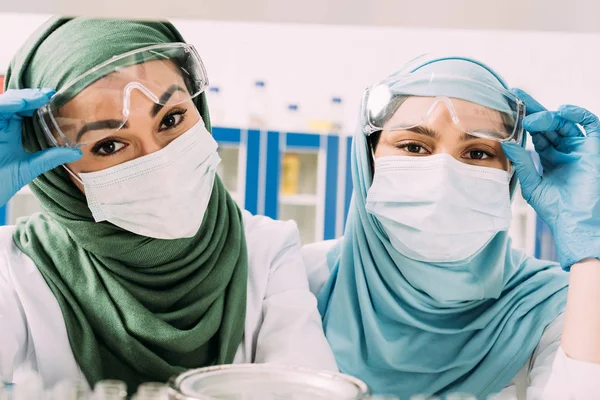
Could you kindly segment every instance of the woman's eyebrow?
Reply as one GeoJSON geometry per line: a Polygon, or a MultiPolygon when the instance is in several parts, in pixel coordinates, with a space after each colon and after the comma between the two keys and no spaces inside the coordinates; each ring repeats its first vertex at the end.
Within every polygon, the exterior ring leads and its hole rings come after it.
{"type": "Polygon", "coordinates": [[[405,132],[407,131],[415,133],[421,135],[427,136],[435,139],[439,139],[440,135],[437,131],[428,127],[424,126],[417,126],[409,128],[394,130],[390,130],[390,132],[405,132]]]}
{"type": "Polygon", "coordinates": [[[154,117],[158,114],[170,98],[176,91],[180,91],[186,93],[188,92],[184,89],[178,85],[171,85],[161,96],[159,99],[159,103],[155,104],[154,105],[151,110],[150,113],[151,116],[154,117]]]}

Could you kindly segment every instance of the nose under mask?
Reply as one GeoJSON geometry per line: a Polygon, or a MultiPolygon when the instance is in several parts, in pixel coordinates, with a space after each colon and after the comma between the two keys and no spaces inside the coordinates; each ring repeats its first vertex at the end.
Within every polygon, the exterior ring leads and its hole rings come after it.
{"type": "Polygon", "coordinates": [[[374,178],[367,197],[366,208],[381,224],[394,248],[403,255],[414,260],[433,263],[462,261],[472,256],[488,244],[497,233],[508,230],[512,218],[509,186],[512,174],[503,170],[464,164],[447,154],[441,154],[425,157],[409,157],[405,156],[383,157],[376,161],[374,178]]]}

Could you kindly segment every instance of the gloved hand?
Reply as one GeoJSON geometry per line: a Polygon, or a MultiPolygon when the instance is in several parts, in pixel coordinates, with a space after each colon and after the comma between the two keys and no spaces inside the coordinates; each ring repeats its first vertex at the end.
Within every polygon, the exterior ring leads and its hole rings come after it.
{"type": "Polygon", "coordinates": [[[550,227],[554,237],[561,266],[567,270],[574,264],[587,258],[600,258],[600,122],[597,116],[582,108],[570,105],[563,105],[556,111],[548,111],[525,92],[515,89],[514,94],[525,102],[528,115],[524,118],[523,127],[530,132],[536,151],[540,157],[544,175],[539,175],[528,152],[516,143],[503,143],[504,152],[512,162],[521,185],[523,197],[550,227]],[[585,131],[585,136],[580,127],[585,131]]]}
{"type": "Polygon", "coordinates": [[[48,102],[54,91],[46,89],[26,89],[24,90],[10,90],[0,96],[0,207],[4,206],[14,194],[38,176],[60,165],[75,161],[81,157],[82,153],[79,149],[57,148],[48,149],[35,153],[27,153],[24,149],[22,143],[22,118],[28,116],[32,116],[35,110],[48,102]]]}

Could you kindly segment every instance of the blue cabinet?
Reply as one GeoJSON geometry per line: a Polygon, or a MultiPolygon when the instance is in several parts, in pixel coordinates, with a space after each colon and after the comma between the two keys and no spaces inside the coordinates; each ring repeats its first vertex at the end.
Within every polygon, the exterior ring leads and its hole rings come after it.
{"type": "Polygon", "coordinates": [[[346,151],[348,142],[345,137],[334,135],[321,135],[312,133],[242,130],[223,128],[213,128],[214,136],[219,144],[223,165],[219,172],[227,188],[242,207],[255,214],[262,214],[274,219],[295,220],[298,225],[304,243],[335,238],[342,235],[346,211],[346,151]],[[288,157],[295,158],[297,165],[296,189],[292,192],[286,190],[283,174],[284,160],[288,157]],[[237,157],[227,153],[237,151],[237,157]]]}

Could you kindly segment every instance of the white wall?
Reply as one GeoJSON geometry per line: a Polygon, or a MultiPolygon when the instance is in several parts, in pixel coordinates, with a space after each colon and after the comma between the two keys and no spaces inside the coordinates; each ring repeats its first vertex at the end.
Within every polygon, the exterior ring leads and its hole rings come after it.
{"type": "MultiPolygon", "coordinates": [[[[225,105],[225,123],[229,125],[245,125],[250,85],[256,79],[264,79],[269,86],[273,107],[272,120],[275,126],[284,124],[285,106],[291,102],[298,102],[306,119],[326,117],[330,96],[340,95],[346,102],[345,121],[352,131],[355,125],[358,107],[363,88],[384,77],[398,68],[406,61],[424,52],[451,53],[476,57],[497,69],[511,84],[528,90],[549,107],[556,107],[563,103],[576,103],[600,114],[600,75],[597,71],[600,64],[600,34],[575,34],[546,32],[409,29],[396,28],[248,23],[174,20],[187,41],[195,44],[206,64],[211,82],[221,88],[225,105]]],[[[0,14],[0,72],[5,68],[13,54],[26,38],[47,16],[36,15],[0,14]]]]}
{"type": "Polygon", "coordinates": [[[110,18],[118,17],[155,19],[180,18],[245,22],[306,23],[344,25],[411,27],[466,29],[492,29],[585,32],[600,32],[600,25],[597,17],[600,13],[600,2],[593,0],[506,0],[499,1],[479,0],[429,0],[425,1],[405,0],[192,0],[111,0],[93,1],[71,0],[0,0],[0,10],[7,12],[32,13],[46,13],[60,15],[81,15],[110,18]]]}

